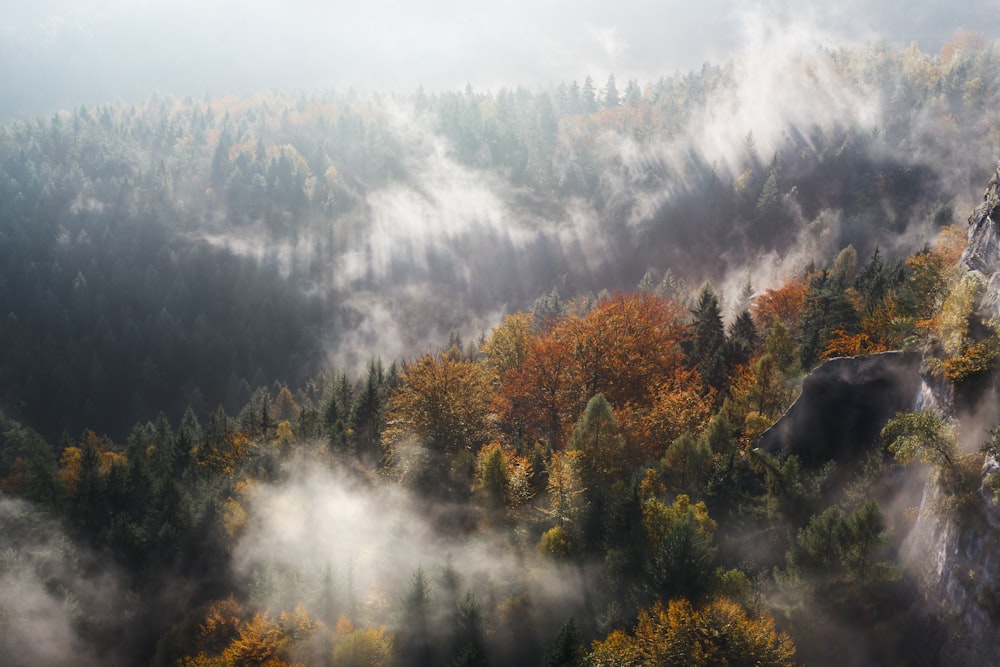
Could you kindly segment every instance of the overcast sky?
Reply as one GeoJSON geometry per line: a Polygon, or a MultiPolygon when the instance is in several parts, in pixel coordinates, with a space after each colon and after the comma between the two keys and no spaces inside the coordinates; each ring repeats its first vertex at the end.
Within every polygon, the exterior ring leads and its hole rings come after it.
{"type": "Polygon", "coordinates": [[[326,88],[412,92],[420,84],[429,90],[459,88],[470,82],[477,90],[582,79],[590,73],[600,85],[611,72],[622,82],[632,77],[642,82],[736,56],[752,39],[761,22],[816,30],[816,42],[828,45],[884,38],[902,45],[916,40],[922,49],[934,51],[958,29],[977,29],[991,39],[1000,35],[1000,0],[969,0],[962,3],[891,0],[874,7],[865,0],[803,3],[790,0],[750,3],[733,0],[508,0],[488,4],[454,0],[334,0],[240,0],[34,0],[30,3],[8,2],[0,18],[0,119],[27,117],[61,108],[116,100],[139,101],[156,91],[183,95],[326,88]]]}

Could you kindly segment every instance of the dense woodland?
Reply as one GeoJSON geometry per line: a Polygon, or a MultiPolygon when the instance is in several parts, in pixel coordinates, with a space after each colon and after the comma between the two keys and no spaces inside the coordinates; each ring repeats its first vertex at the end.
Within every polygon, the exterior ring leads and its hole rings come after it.
{"type": "Polygon", "coordinates": [[[109,104],[0,128],[0,526],[0,585],[18,595],[0,595],[0,650],[17,664],[310,665],[476,664],[617,665],[706,664],[915,663],[941,631],[922,609],[897,552],[920,498],[897,492],[912,460],[936,467],[952,492],[941,511],[960,511],[980,455],[961,455],[949,425],[921,411],[898,416],[862,458],[839,466],[762,452],[754,445],[794,400],[803,375],[827,358],[906,349],[930,353],[930,371],[961,393],[993,370],[1000,347],[995,330],[971,316],[982,284],[957,269],[969,214],[999,149],[1000,46],[963,34],[937,56],[878,44],[850,51],[819,51],[793,67],[880,103],[874,128],[849,119],[783,127],[763,156],[750,126],[725,161],[689,141],[689,131],[748,76],[737,62],[647,84],[586,81],[547,88],[363,98],[347,93],[109,104]],[[378,354],[376,333],[358,336],[370,294],[388,294],[412,339],[400,359],[378,354]],[[447,216],[473,211],[487,222],[427,224],[438,239],[380,218],[381,205],[402,193],[447,216]],[[464,179],[503,215],[480,203],[448,209],[428,172],[464,179]],[[747,273],[761,259],[798,255],[804,259],[766,287],[747,273]],[[504,309],[482,332],[467,326],[504,309]],[[405,246],[384,245],[394,230],[405,236],[405,246]]]}

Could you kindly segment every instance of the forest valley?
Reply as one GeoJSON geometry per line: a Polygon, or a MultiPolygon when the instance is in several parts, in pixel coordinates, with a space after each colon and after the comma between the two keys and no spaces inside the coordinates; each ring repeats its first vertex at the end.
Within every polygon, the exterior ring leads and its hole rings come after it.
{"type": "Polygon", "coordinates": [[[741,127],[722,153],[706,134],[745,119],[738,105],[752,76],[736,63],[618,90],[613,77],[598,91],[591,80],[545,89],[361,98],[353,94],[150,101],[80,109],[0,128],[0,650],[10,665],[653,665],[934,664],[948,628],[929,611],[899,552],[921,510],[960,516],[976,503],[984,456],[1000,449],[995,423],[980,424],[971,446],[954,421],[931,410],[900,411],[850,457],[811,459],[757,445],[796,399],[805,375],[829,359],[905,351],[923,357],[922,374],[970,402],[991,383],[1000,352],[996,323],[976,313],[987,283],[960,265],[967,231],[958,224],[976,205],[1000,149],[1000,46],[965,33],[936,55],[875,44],[852,50],[821,51],[787,65],[782,82],[807,92],[769,126],[741,127]],[[918,510],[928,475],[944,489],[933,508],[918,510]]]}

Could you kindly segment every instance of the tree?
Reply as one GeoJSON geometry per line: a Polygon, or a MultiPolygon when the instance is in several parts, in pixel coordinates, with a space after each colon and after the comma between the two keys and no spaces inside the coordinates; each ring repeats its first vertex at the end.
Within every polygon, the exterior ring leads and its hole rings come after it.
{"type": "MultiPolygon", "coordinates": [[[[651,394],[660,383],[668,380],[682,365],[681,344],[689,338],[680,303],[650,294],[619,294],[602,300],[583,318],[566,318],[552,331],[553,335],[567,341],[572,357],[571,373],[575,384],[586,398],[602,392],[613,405],[649,404],[651,394]]],[[[573,414],[579,414],[581,403],[573,414]]]]}
{"type": "Polygon", "coordinates": [[[874,500],[869,499],[860,507],[851,514],[846,523],[849,539],[847,543],[847,559],[861,582],[865,581],[871,553],[874,548],[887,542],[887,538],[882,514],[874,500]]]}
{"type": "Polygon", "coordinates": [[[776,323],[781,323],[794,337],[799,330],[800,319],[804,308],[807,289],[807,285],[804,280],[795,279],[776,289],[768,289],[756,299],[751,309],[755,321],[760,330],[768,333],[776,323]]]}
{"type": "Polygon", "coordinates": [[[500,387],[501,409],[504,420],[516,424],[518,438],[543,437],[553,449],[561,447],[572,425],[590,398],[601,392],[614,405],[642,411],[648,407],[663,384],[671,382],[682,368],[681,342],[688,338],[681,305],[653,294],[615,295],[602,300],[584,317],[567,317],[554,321],[549,330],[530,339],[525,360],[519,368],[508,373],[500,387]]]}
{"type": "Polygon", "coordinates": [[[859,320],[857,311],[845,292],[845,285],[840,281],[832,278],[826,271],[813,276],[809,286],[802,315],[800,357],[803,368],[811,368],[819,359],[834,331],[840,329],[851,335],[857,331],[859,320]]]}
{"type": "Polygon", "coordinates": [[[401,654],[415,665],[424,666],[432,664],[429,619],[431,610],[430,605],[430,587],[426,576],[422,568],[417,568],[414,572],[403,600],[402,620],[398,634],[398,646],[401,654]]]}
{"type": "Polygon", "coordinates": [[[653,497],[647,498],[643,503],[643,522],[650,551],[645,564],[650,583],[657,594],[670,596],[679,595],[698,597],[706,592],[716,550],[712,542],[717,523],[709,517],[707,508],[703,502],[691,503],[687,495],[681,494],[669,505],[653,497]]]}
{"type": "Polygon", "coordinates": [[[275,421],[286,421],[291,422],[297,419],[301,410],[287,386],[283,386],[274,401],[273,410],[275,421]]]}
{"type": "Polygon", "coordinates": [[[726,364],[729,369],[748,363],[755,354],[761,343],[758,331],[749,310],[742,310],[731,324],[728,331],[725,353],[726,364]]]}
{"type": "Polygon", "coordinates": [[[710,285],[705,285],[700,292],[697,303],[693,311],[690,360],[698,370],[706,385],[720,391],[725,389],[726,383],[725,333],[718,299],[710,285]]]}
{"type": "Polygon", "coordinates": [[[953,466],[958,453],[958,441],[952,427],[929,410],[917,410],[909,412],[897,413],[885,426],[881,432],[882,439],[888,443],[888,449],[901,464],[916,461],[947,467],[953,466]]]}
{"type": "MultiPolygon", "coordinates": [[[[655,390],[651,405],[642,418],[642,432],[629,422],[625,426],[630,438],[636,440],[647,459],[658,459],[674,441],[684,433],[690,433],[696,436],[700,434],[711,416],[715,390],[710,390],[706,396],[699,374],[694,370],[679,370],[667,381],[660,384],[655,390]]],[[[631,462],[636,465],[641,464],[640,460],[631,462]]]]}
{"type": "Polygon", "coordinates": [[[494,382],[499,383],[508,372],[521,366],[527,357],[532,328],[533,316],[529,313],[518,313],[511,315],[506,315],[499,327],[494,328],[492,334],[481,346],[480,351],[484,358],[484,364],[489,371],[494,382]]]}
{"type": "MultiPolygon", "coordinates": [[[[387,632],[384,626],[357,629],[346,618],[342,618],[342,622],[338,622],[335,634],[333,650],[330,656],[330,667],[390,667],[395,664],[394,660],[395,650],[393,634],[387,632]]],[[[423,665],[428,663],[415,662],[411,664],[423,665]]]]}
{"type": "Polygon", "coordinates": [[[351,418],[351,423],[359,458],[368,465],[374,465],[382,460],[381,436],[385,423],[385,379],[381,360],[373,360],[369,364],[365,385],[354,403],[351,418]]]}
{"type": "Polygon", "coordinates": [[[614,76],[613,74],[609,76],[603,92],[603,103],[606,108],[613,108],[618,106],[621,102],[614,76]]]}
{"type": "Polygon", "coordinates": [[[842,281],[845,284],[852,284],[857,275],[857,252],[851,244],[841,250],[834,261],[831,271],[831,275],[834,279],[842,281]]]}
{"type": "Polygon", "coordinates": [[[592,113],[597,110],[596,93],[593,80],[589,74],[585,79],[581,94],[582,111],[585,113],[592,113]]]}
{"type": "Polygon", "coordinates": [[[667,450],[661,463],[663,474],[672,489],[679,493],[695,496],[704,490],[712,462],[712,452],[705,439],[699,438],[688,432],[683,434],[674,441],[667,450]]]}
{"type": "Polygon", "coordinates": [[[582,454],[578,449],[553,452],[548,469],[548,493],[549,503],[548,514],[555,525],[544,534],[539,546],[540,552],[556,557],[566,557],[578,550],[582,546],[583,532],[583,523],[589,508],[589,503],[582,477],[582,454]]]}
{"type": "Polygon", "coordinates": [[[567,341],[550,333],[529,338],[526,358],[522,364],[505,375],[499,391],[499,399],[502,422],[513,424],[517,441],[539,438],[545,441],[552,450],[563,446],[570,421],[576,415],[569,411],[577,402],[572,381],[572,362],[570,345],[567,341]]]}
{"type": "Polygon", "coordinates": [[[453,618],[453,642],[454,648],[452,664],[456,667],[472,667],[486,664],[485,640],[482,622],[482,612],[478,598],[473,591],[468,590],[460,601],[453,618]]]}
{"type": "Polygon", "coordinates": [[[590,400],[575,427],[569,443],[569,449],[579,451],[583,468],[584,482],[589,489],[608,489],[614,481],[620,478],[624,470],[623,462],[624,440],[620,432],[611,406],[603,394],[599,393],[590,400]]]}
{"type": "Polygon", "coordinates": [[[512,451],[506,450],[498,443],[494,442],[482,447],[476,457],[476,470],[472,489],[473,493],[479,495],[487,509],[496,510],[506,507],[512,509],[518,507],[532,497],[533,491],[530,481],[531,475],[531,465],[526,457],[518,456],[512,451]]]}
{"type": "Polygon", "coordinates": [[[772,424],[786,408],[791,399],[791,393],[786,386],[784,378],[771,354],[764,353],[747,366],[737,370],[731,389],[734,408],[744,418],[751,413],[755,413],[772,424]]]}
{"type": "Polygon", "coordinates": [[[473,452],[492,439],[493,427],[490,415],[492,392],[489,378],[482,366],[474,362],[450,359],[443,355],[426,354],[403,368],[400,387],[390,397],[386,441],[389,445],[408,434],[417,437],[424,446],[451,455],[460,451],[473,452]]]}
{"type": "Polygon", "coordinates": [[[583,653],[577,625],[574,618],[570,617],[563,623],[546,653],[544,660],[545,667],[578,667],[583,664],[583,653]]]}
{"type": "Polygon", "coordinates": [[[604,640],[595,642],[589,655],[589,664],[601,667],[617,667],[624,665],[639,667],[697,667],[713,665],[754,665],[776,667],[792,667],[796,648],[788,635],[776,630],[773,618],[768,615],[751,616],[739,605],[724,598],[718,598],[697,609],[686,599],[673,599],[666,605],[659,601],[641,612],[632,635],[617,629],[604,640]]]}

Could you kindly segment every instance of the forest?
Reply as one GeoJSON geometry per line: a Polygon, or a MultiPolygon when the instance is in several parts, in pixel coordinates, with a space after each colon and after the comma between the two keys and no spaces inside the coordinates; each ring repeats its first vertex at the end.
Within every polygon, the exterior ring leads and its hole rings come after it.
{"type": "Polygon", "coordinates": [[[991,421],[971,437],[929,410],[902,411],[847,456],[769,451],[758,443],[795,401],[808,374],[832,358],[922,354],[922,371],[969,403],[993,381],[1000,345],[995,323],[976,313],[986,280],[960,268],[967,227],[1000,152],[1000,44],[963,32],[937,54],[880,43],[815,52],[784,65],[771,80],[738,60],[647,83],[585,80],[544,87],[363,96],[351,91],[109,103],[0,126],[0,651],[12,665],[509,665],[930,664],[949,630],[928,611],[899,550],[917,518],[924,479],[942,480],[935,512],[963,517],[975,503],[984,455],[995,455],[1000,437],[991,421]],[[764,118],[746,111],[767,84],[782,103],[764,118]]]}

